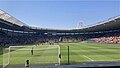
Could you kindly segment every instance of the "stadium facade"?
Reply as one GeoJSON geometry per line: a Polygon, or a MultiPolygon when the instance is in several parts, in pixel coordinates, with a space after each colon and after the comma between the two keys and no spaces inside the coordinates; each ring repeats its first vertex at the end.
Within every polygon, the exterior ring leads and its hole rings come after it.
{"type": "MultiPolygon", "coordinates": [[[[2,46],[7,45],[11,45],[28,44],[34,44],[50,42],[50,43],[67,42],[79,42],[87,40],[94,41],[94,37],[95,38],[107,37],[120,36],[120,17],[119,15],[114,17],[110,18],[107,20],[100,22],[97,23],[97,24],[85,27],[81,29],[70,29],[66,30],[62,29],[52,29],[44,28],[34,27],[27,25],[24,23],[18,20],[12,16],[5,12],[1,10],[0,11],[0,45],[2,46]]],[[[119,43],[117,42],[116,42],[114,43],[119,43]]],[[[118,41],[120,42],[119,39],[118,41]]]]}

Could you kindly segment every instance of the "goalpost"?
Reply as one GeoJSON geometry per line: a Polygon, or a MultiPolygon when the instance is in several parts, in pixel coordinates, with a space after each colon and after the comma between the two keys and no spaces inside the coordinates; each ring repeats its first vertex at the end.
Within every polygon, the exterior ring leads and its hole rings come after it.
{"type": "Polygon", "coordinates": [[[9,60],[10,54],[9,53],[10,49],[8,48],[4,48],[3,51],[3,68],[7,66],[9,64],[9,60]]]}
{"type": "Polygon", "coordinates": [[[17,67],[15,66],[21,67],[25,67],[26,61],[29,60],[29,66],[35,66],[46,65],[44,66],[49,65],[60,65],[60,55],[61,57],[60,53],[60,49],[59,45],[41,45],[37,46],[10,46],[9,48],[5,48],[3,52],[4,52],[3,55],[3,68],[8,67],[8,68],[11,67],[17,67]]]}

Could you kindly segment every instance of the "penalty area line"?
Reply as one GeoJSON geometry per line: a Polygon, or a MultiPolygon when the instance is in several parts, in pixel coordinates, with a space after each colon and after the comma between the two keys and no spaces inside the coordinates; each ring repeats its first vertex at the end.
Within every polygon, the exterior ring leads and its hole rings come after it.
{"type": "Polygon", "coordinates": [[[94,60],[87,56],[83,55],[83,57],[84,57],[90,60],[90,61],[94,61],[94,60]]]}

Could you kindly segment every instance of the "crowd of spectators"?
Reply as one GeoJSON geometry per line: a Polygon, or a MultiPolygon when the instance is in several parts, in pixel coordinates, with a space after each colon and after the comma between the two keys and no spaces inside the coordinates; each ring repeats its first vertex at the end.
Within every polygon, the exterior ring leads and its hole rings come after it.
{"type": "Polygon", "coordinates": [[[79,42],[83,41],[83,38],[79,36],[77,37],[72,37],[68,36],[70,37],[64,37],[62,38],[62,42],[79,42]]]}
{"type": "Polygon", "coordinates": [[[0,35],[0,45],[4,46],[9,45],[15,45],[28,44],[37,44],[35,45],[48,44],[46,43],[51,44],[62,42],[78,42],[82,41],[80,37],[73,37],[69,36],[65,37],[64,35],[64,37],[52,36],[28,36],[30,35],[26,36],[28,35],[24,36],[12,36],[8,35],[10,36],[4,35],[0,35]]]}
{"type": "Polygon", "coordinates": [[[98,37],[93,38],[89,39],[89,41],[99,43],[112,43],[119,44],[120,42],[120,32],[114,32],[112,33],[106,33],[98,37]]]}
{"type": "Polygon", "coordinates": [[[26,37],[22,36],[8,36],[0,35],[0,45],[4,46],[7,45],[15,45],[26,44],[30,44],[34,42],[35,40],[32,38],[25,36],[26,37]]]}
{"type": "Polygon", "coordinates": [[[36,45],[40,44],[51,43],[49,44],[54,43],[58,43],[60,41],[59,38],[60,37],[51,37],[37,36],[28,36],[30,35],[26,36],[28,35],[24,36],[12,36],[8,35],[10,36],[4,35],[0,35],[0,46],[6,46],[13,45],[17,45],[30,44],[36,44],[36,45]]]}
{"type": "Polygon", "coordinates": [[[100,34],[102,35],[98,34],[85,35],[73,36],[60,36],[62,37],[58,36],[42,36],[28,35],[23,36],[25,35],[16,36],[18,35],[14,36],[10,35],[0,34],[0,46],[13,45],[21,45],[26,44],[24,45],[29,44],[37,44],[35,45],[48,44],[46,43],[51,44],[62,42],[79,42],[86,41],[87,40],[91,42],[92,40],[92,42],[101,43],[120,43],[120,33],[112,33],[114,34],[110,33],[105,33],[107,34],[100,34]]]}
{"type": "Polygon", "coordinates": [[[97,43],[120,43],[120,36],[109,36],[111,37],[106,37],[94,38],[91,40],[97,43]]]}

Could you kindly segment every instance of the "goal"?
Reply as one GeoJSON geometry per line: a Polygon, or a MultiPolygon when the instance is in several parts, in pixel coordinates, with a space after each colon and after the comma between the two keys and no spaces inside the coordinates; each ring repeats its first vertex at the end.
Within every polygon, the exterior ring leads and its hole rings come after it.
{"type": "Polygon", "coordinates": [[[4,52],[3,57],[3,68],[7,68],[8,66],[8,68],[21,67],[25,67],[27,63],[29,66],[42,66],[46,65],[44,66],[51,65],[60,65],[60,49],[59,45],[40,45],[38,46],[10,46],[9,48],[5,48],[3,52],[4,52]]]}

